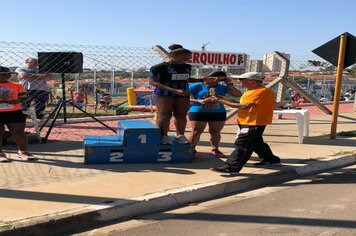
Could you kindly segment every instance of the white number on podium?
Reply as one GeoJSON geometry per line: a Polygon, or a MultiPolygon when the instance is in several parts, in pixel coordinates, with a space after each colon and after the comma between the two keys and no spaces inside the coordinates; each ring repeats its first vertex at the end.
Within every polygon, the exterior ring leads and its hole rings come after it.
{"type": "Polygon", "coordinates": [[[162,151],[157,153],[160,155],[162,156],[156,160],[159,162],[167,162],[171,160],[171,158],[172,152],[170,151],[162,151]]]}
{"type": "Polygon", "coordinates": [[[112,152],[110,155],[110,160],[108,161],[113,162],[121,162],[125,161],[123,159],[123,152],[112,152]]]}
{"type": "Polygon", "coordinates": [[[142,134],[138,136],[138,139],[140,139],[141,143],[145,144],[147,142],[147,138],[145,137],[148,137],[144,134],[142,134]]]}

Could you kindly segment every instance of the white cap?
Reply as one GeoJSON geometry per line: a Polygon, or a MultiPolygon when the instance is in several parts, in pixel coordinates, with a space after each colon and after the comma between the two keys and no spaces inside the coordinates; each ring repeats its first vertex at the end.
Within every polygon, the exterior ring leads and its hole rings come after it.
{"type": "Polygon", "coordinates": [[[263,81],[264,77],[262,73],[258,72],[249,72],[239,75],[235,76],[231,76],[231,78],[242,79],[247,79],[259,81],[263,81]]]}

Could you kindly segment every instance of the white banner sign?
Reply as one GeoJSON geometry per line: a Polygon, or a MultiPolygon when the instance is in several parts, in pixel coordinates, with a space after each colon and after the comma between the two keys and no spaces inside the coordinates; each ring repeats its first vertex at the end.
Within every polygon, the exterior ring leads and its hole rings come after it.
{"type": "Polygon", "coordinates": [[[222,52],[202,51],[192,51],[192,57],[190,61],[188,61],[189,64],[194,65],[206,65],[227,66],[239,66],[244,67],[245,65],[246,58],[246,54],[242,53],[232,53],[222,52]]]}

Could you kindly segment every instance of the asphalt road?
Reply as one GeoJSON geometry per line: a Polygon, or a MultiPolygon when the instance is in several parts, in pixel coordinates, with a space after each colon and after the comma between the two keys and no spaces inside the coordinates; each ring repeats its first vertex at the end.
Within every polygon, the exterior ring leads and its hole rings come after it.
{"type": "Polygon", "coordinates": [[[77,234],[81,236],[86,235],[120,235],[131,236],[135,235],[154,236],[165,235],[204,236],[215,235],[219,236],[236,235],[314,235],[323,236],[346,235],[356,235],[356,165],[297,180],[282,184],[203,203],[198,204],[175,210],[155,214],[147,215],[137,219],[87,231],[77,234]]]}

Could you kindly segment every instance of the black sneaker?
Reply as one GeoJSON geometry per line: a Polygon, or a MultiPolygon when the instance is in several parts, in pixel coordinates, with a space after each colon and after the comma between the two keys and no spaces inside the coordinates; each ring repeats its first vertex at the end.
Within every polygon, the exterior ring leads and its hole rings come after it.
{"type": "Polygon", "coordinates": [[[211,168],[211,170],[216,172],[223,173],[239,173],[240,170],[236,167],[228,166],[230,167],[223,166],[219,167],[211,168]]]}
{"type": "Polygon", "coordinates": [[[273,161],[269,161],[261,160],[263,161],[254,164],[254,166],[259,166],[272,165],[279,164],[282,162],[279,160],[273,161]]]}

